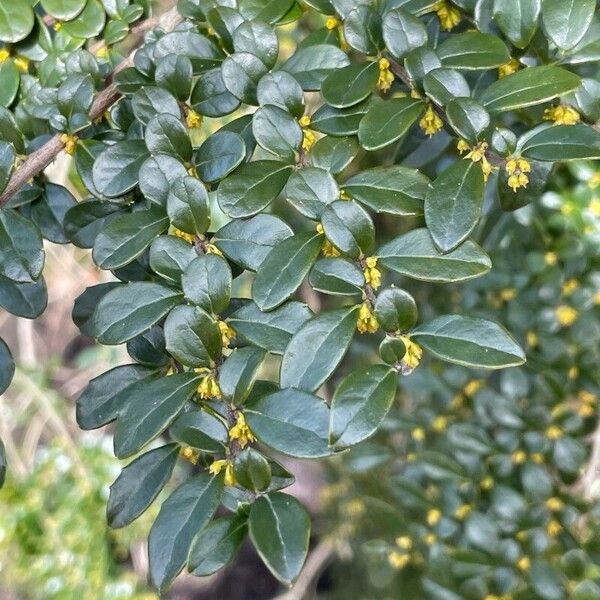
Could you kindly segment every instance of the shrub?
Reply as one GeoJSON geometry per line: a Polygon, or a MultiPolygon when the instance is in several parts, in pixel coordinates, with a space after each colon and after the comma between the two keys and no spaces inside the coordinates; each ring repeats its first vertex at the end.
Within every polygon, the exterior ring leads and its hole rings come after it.
{"type": "MultiPolygon", "coordinates": [[[[308,550],[311,518],[295,498],[281,491],[295,480],[270,451],[313,460],[341,453],[374,436],[424,355],[471,368],[498,369],[523,365],[526,353],[498,322],[501,305],[482,317],[476,300],[463,302],[432,291],[486,275],[493,265],[485,249],[501,251],[505,227],[523,236],[517,222],[500,215],[534,202],[546,187],[556,161],[600,158],[600,133],[591,125],[600,115],[596,73],[598,26],[594,3],[583,0],[477,2],[295,0],[184,0],[160,17],[150,17],[149,3],[136,0],[44,0],[39,4],[19,0],[0,11],[2,135],[0,146],[0,303],[13,314],[34,318],[46,304],[42,239],[91,249],[96,266],[113,272],[117,281],[88,288],[76,301],[72,317],[83,333],[107,345],[126,344],[133,363],[117,367],[92,380],[77,402],[77,418],[83,430],[114,423],[114,447],[117,458],[134,457],[111,487],[107,518],[113,527],[124,527],[144,512],[167,483],[178,459],[189,460],[189,475],[164,502],[148,536],[151,581],[162,593],[185,566],[195,575],[209,575],[229,563],[247,534],[273,575],[288,585],[299,575],[308,550]],[[65,187],[46,181],[42,170],[63,150],[73,156],[84,200],[78,202],[65,187]],[[126,59],[114,45],[144,33],[143,43],[126,59]],[[428,282],[417,304],[404,278],[428,282]]],[[[409,489],[448,469],[474,487],[481,473],[461,466],[456,447],[443,439],[427,451],[441,463],[425,472],[406,468],[409,489]]],[[[8,347],[0,345],[0,386],[6,389],[14,366],[8,347]]],[[[554,454],[554,468],[575,473],[581,461],[554,454]]],[[[528,282],[522,259],[498,274],[528,282]]],[[[566,326],[578,316],[567,303],[557,316],[566,326]]],[[[447,396],[457,383],[432,377],[447,396]]],[[[499,526],[482,513],[481,532],[499,526]]],[[[484,426],[465,412],[466,428],[484,426]]],[[[431,397],[422,410],[436,412],[431,397]]],[[[493,271],[481,285],[493,286],[493,271]]],[[[543,409],[532,395],[534,413],[543,409]]]]}

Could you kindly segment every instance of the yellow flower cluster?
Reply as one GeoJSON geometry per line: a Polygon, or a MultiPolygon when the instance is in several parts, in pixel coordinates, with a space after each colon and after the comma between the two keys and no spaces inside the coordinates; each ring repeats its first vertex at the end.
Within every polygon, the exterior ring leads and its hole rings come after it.
{"type": "Polygon", "coordinates": [[[559,305],[555,311],[555,315],[558,322],[561,326],[566,327],[571,326],[576,320],[578,316],[578,311],[575,309],[567,305],[559,305]]]}
{"type": "Polygon", "coordinates": [[[588,186],[593,189],[599,186],[600,186],[600,171],[596,171],[591,177],[588,183],[588,186]]]}
{"type": "Polygon", "coordinates": [[[193,243],[194,241],[194,236],[179,229],[175,228],[173,228],[172,234],[180,238],[189,243],[193,243]]]}
{"type": "Polygon", "coordinates": [[[432,421],[431,426],[432,430],[438,433],[442,433],[446,430],[448,425],[448,421],[446,417],[442,416],[438,416],[432,421]]]}
{"type": "Polygon", "coordinates": [[[378,63],[379,69],[379,74],[377,84],[378,89],[383,92],[387,92],[391,87],[394,81],[395,77],[390,68],[390,64],[389,60],[385,58],[381,58],[378,63]]]}
{"type": "Polygon", "coordinates": [[[514,192],[521,187],[527,187],[529,180],[527,175],[531,170],[530,162],[520,157],[512,157],[507,160],[505,168],[508,175],[508,185],[514,192]]]}
{"type": "Polygon", "coordinates": [[[391,566],[395,569],[400,570],[407,566],[410,562],[411,558],[409,554],[403,553],[393,550],[388,556],[388,561],[391,566]]]}
{"type": "Polygon", "coordinates": [[[492,165],[489,162],[486,157],[486,152],[488,148],[488,142],[481,142],[472,148],[465,158],[470,159],[474,162],[480,162],[485,181],[487,182],[489,176],[493,169],[492,165]]]}
{"type": "Polygon", "coordinates": [[[525,572],[529,570],[531,566],[531,562],[528,556],[522,556],[517,562],[516,564],[518,569],[522,571],[523,572],[525,572]]]}
{"type": "Polygon", "coordinates": [[[439,19],[442,29],[449,31],[459,24],[461,20],[461,12],[449,2],[445,0],[442,0],[435,5],[434,9],[439,19]]]}
{"type": "MultiPolygon", "coordinates": [[[[335,257],[340,256],[340,253],[325,236],[321,248],[321,254],[326,257],[335,257]]],[[[320,235],[324,235],[324,229],[321,223],[317,223],[316,230],[320,235]]]]}
{"type": "Polygon", "coordinates": [[[208,254],[214,254],[219,256],[223,256],[223,254],[219,248],[213,244],[208,243],[210,244],[206,244],[205,248],[205,252],[208,254]]]}
{"type": "Polygon", "coordinates": [[[498,74],[499,78],[505,77],[518,71],[520,64],[518,60],[512,57],[509,61],[498,67],[498,74]]]}
{"type": "Polygon", "coordinates": [[[578,393],[577,398],[580,404],[578,410],[578,414],[583,417],[588,417],[593,415],[595,410],[595,406],[597,402],[597,397],[592,393],[586,390],[582,390],[578,393]]]}
{"type": "Polygon", "coordinates": [[[77,145],[79,139],[77,136],[64,133],[60,136],[60,140],[64,145],[64,149],[67,154],[72,155],[75,153],[77,145]]]}
{"type": "Polygon", "coordinates": [[[545,264],[549,266],[554,266],[556,265],[558,261],[558,257],[556,253],[551,251],[549,251],[545,253],[544,258],[545,264]]]}
{"type": "Polygon", "coordinates": [[[29,69],[29,61],[30,60],[25,57],[19,56],[14,59],[14,63],[17,68],[22,71],[22,72],[27,73],[29,69]]]}
{"type": "Polygon", "coordinates": [[[436,112],[434,110],[431,105],[428,105],[424,115],[419,122],[420,128],[430,137],[437,133],[443,126],[443,122],[436,112]]]}
{"type": "Polygon", "coordinates": [[[381,273],[377,267],[377,257],[368,257],[365,261],[366,267],[363,272],[365,279],[366,283],[370,285],[375,290],[379,288],[381,284],[381,273]]]}
{"type": "Polygon", "coordinates": [[[517,465],[522,464],[527,460],[527,456],[525,452],[522,450],[518,450],[514,452],[513,452],[511,456],[511,459],[512,463],[517,465]]]}
{"type": "Polygon", "coordinates": [[[250,443],[256,441],[256,439],[246,422],[242,412],[237,412],[236,423],[229,431],[229,440],[236,440],[241,448],[243,448],[250,443]]]}
{"type": "Polygon", "coordinates": [[[551,425],[551,426],[547,428],[545,434],[548,439],[552,440],[556,440],[562,437],[563,437],[564,433],[562,429],[558,426],[556,425],[551,425]]]}
{"type": "Polygon", "coordinates": [[[201,126],[203,119],[202,115],[191,109],[190,109],[186,116],[186,123],[189,129],[193,129],[198,128],[201,126]]]}
{"type": "Polygon", "coordinates": [[[202,374],[201,380],[197,389],[197,392],[202,399],[218,399],[222,397],[222,392],[213,372],[209,368],[204,367],[194,369],[196,372],[202,374]]]}
{"type": "Polygon", "coordinates": [[[4,62],[10,58],[10,52],[5,48],[1,48],[0,51],[0,63],[4,62]]]}
{"type": "Polygon", "coordinates": [[[303,115],[299,120],[299,125],[301,126],[303,133],[302,148],[306,153],[310,150],[315,143],[317,139],[315,133],[311,130],[309,128],[311,124],[311,117],[308,115],[303,115]]]}
{"type": "Polygon", "coordinates": [[[562,526],[561,525],[557,520],[553,519],[551,520],[550,520],[546,528],[547,533],[550,537],[554,537],[558,535],[562,530],[562,526]]]}
{"type": "Polygon", "coordinates": [[[180,456],[186,460],[187,460],[193,464],[197,464],[199,457],[199,451],[191,447],[187,446],[187,447],[182,448],[180,452],[180,456]]]}
{"type": "Polygon", "coordinates": [[[564,504],[560,498],[554,497],[550,497],[546,502],[546,506],[549,510],[553,512],[557,512],[561,510],[564,506],[564,504]]]}
{"type": "Polygon", "coordinates": [[[578,123],[580,119],[580,115],[577,110],[567,105],[558,105],[545,109],[543,119],[545,120],[554,121],[555,124],[562,125],[572,125],[578,123]]]}
{"type": "Polygon", "coordinates": [[[218,321],[218,325],[221,333],[222,339],[222,344],[224,348],[228,348],[231,340],[236,337],[236,332],[227,322],[223,321],[218,321]]]}
{"type": "Polygon", "coordinates": [[[462,520],[464,519],[472,512],[473,508],[470,504],[464,504],[460,506],[455,510],[454,515],[457,519],[462,520]]]}
{"type": "Polygon", "coordinates": [[[441,519],[442,515],[441,511],[437,509],[430,509],[426,516],[426,521],[429,526],[432,527],[438,524],[441,519]]]}
{"type": "Polygon", "coordinates": [[[109,50],[107,46],[103,45],[96,51],[96,57],[103,59],[108,57],[109,53],[109,50]]]}
{"type": "Polygon", "coordinates": [[[325,25],[328,30],[332,30],[338,27],[340,24],[339,20],[335,17],[331,16],[327,18],[325,25]]]}
{"type": "Polygon", "coordinates": [[[470,150],[470,147],[468,143],[464,139],[460,138],[457,143],[457,148],[459,152],[461,155],[465,152],[470,150]]]}
{"type": "Polygon", "coordinates": [[[423,355],[423,351],[421,347],[410,339],[408,336],[399,336],[406,348],[406,352],[401,361],[402,370],[403,374],[409,375],[419,365],[423,355]]]}
{"type": "Polygon", "coordinates": [[[219,459],[221,460],[216,460],[210,465],[209,470],[210,474],[216,475],[220,473],[224,467],[225,471],[224,483],[228,486],[235,486],[236,483],[232,461],[227,459],[219,459]]]}
{"type": "Polygon", "coordinates": [[[375,333],[379,328],[379,324],[368,302],[363,302],[359,310],[357,321],[357,330],[361,333],[375,333]]]}
{"type": "Polygon", "coordinates": [[[565,296],[569,296],[573,294],[579,287],[579,283],[576,279],[572,278],[564,282],[562,286],[562,292],[565,296]]]}

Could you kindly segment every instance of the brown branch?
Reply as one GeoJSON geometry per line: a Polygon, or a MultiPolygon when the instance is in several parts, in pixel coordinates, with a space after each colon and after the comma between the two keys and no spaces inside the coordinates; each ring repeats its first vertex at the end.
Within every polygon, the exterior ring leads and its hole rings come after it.
{"type": "MultiPolygon", "coordinates": [[[[61,140],[61,134],[56,134],[40,148],[29,155],[12,176],[0,198],[0,208],[31,179],[41,173],[56,157],[64,149],[64,144],[61,140]]],[[[108,79],[111,83],[97,95],[91,107],[89,117],[92,122],[98,118],[120,98],[120,94],[112,80],[115,74],[132,65],[135,50],[114,69],[108,79]]],[[[165,31],[173,30],[182,18],[174,7],[159,17],[150,18],[137,25],[131,32],[140,33],[158,26],[162,27],[165,31]]]]}

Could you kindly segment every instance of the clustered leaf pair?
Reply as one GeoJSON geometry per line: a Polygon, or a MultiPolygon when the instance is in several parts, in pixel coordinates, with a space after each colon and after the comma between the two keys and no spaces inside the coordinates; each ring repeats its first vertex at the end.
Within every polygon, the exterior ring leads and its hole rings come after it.
{"type": "MultiPolygon", "coordinates": [[[[168,482],[179,456],[190,461],[190,476],[165,501],[149,536],[151,578],[158,589],[165,590],[185,565],[196,575],[208,575],[231,561],[247,533],[273,575],[288,584],[298,575],[308,550],[309,517],[296,499],[279,491],[292,483],[293,477],[266,449],[304,459],[330,456],[373,436],[395,402],[399,374],[410,375],[425,353],[462,365],[496,369],[524,363],[525,353],[503,328],[491,321],[460,314],[430,316],[418,325],[417,305],[397,275],[435,283],[462,282],[488,273],[492,262],[472,236],[481,220],[485,194],[510,210],[528,202],[544,188],[553,161],[600,157],[600,134],[587,123],[531,125],[556,97],[591,122],[597,109],[598,87],[564,65],[590,61],[584,35],[594,16],[581,8],[552,26],[559,4],[545,2],[542,20],[552,42],[530,50],[518,41],[495,7],[492,17],[508,41],[495,34],[489,12],[443,2],[382,2],[241,0],[237,2],[179,1],[179,17],[147,32],[142,46],[114,72],[115,101],[105,113],[95,115],[101,83],[118,57],[113,49],[94,53],[81,47],[99,32],[75,36],[65,24],[50,34],[43,19],[22,34],[38,51],[2,112],[1,179],[8,185],[19,155],[35,149],[51,134],[72,154],[87,198],[79,203],[65,189],[38,177],[10,196],[0,213],[2,305],[22,316],[37,316],[45,303],[42,238],[91,249],[95,263],[119,280],[90,287],[76,300],[73,317],[82,332],[105,344],[125,344],[134,363],[117,367],[91,381],[77,402],[78,423],[86,430],[114,422],[115,454],[120,458],[139,456],[124,469],[110,491],[109,522],[121,527],[141,515],[168,482]],[[378,344],[381,362],[369,361],[338,379],[345,354],[378,344]],[[281,26],[299,20],[294,49],[283,48],[281,26]],[[478,30],[446,33],[470,13],[478,30]],[[566,21],[570,35],[549,34],[566,21]],[[163,434],[170,442],[157,448],[150,445],[163,434]],[[438,155],[440,169],[427,166],[438,155]],[[301,37],[305,22],[313,31],[301,37]]],[[[101,5],[112,20],[103,31],[106,45],[109,24],[141,14],[137,3],[104,1],[101,5]]],[[[8,43],[8,57],[23,52],[7,23],[0,20],[0,39],[8,43]]],[[[1,360],[9,382],[13,361],[3,345],[1,360]]],[[[41,6],[52,19],[69,19],[51,11],[49,0],[41,6]]],[[[85,11],[98,0],[71,0],[85,11]]],[[[565,110],[546,113],[564,121],[565,110]]]]}

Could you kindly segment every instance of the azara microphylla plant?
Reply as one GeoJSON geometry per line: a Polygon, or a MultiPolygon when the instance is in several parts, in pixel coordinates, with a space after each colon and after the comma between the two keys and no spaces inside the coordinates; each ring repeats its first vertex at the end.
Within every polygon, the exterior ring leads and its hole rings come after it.
{"type": "MultiPolygon", "coordinates": [[[[373,436],[396,401],[398,389],[427,355],[467,367],[501,369],[525,363],[525,352],[502,326],[448,301],[445,313],[433,315],[426,299],[420,306],[403,287],[406,278],[427,282],[430,296],[443,297],[445,285],[485,276],[493,265],[477,239],[502,221],[500,212],[521,208],[541,196],[557,162],[600,158],[600,85],[597,79],[600,25],[591,0],[380,0],[182,0],[159,16],[151,16],[151,2],[136,0],[13,0],[0,4],[0,306],[16,315],[34,318],[46,308],[43,239],[90,249],[96,266],[112,272],[116,280],[88,288],[75,302],[73,318],[83,333],[106,345],[126,344],[132,361],[92,379],[77,401],[77,420],[84,430],[113,423],[115,455],[122,459],[134,457],[111,487],[107,513],[110,526],[124,527],[142,514],[168,482],[177,462],[187,463],[189,475],[164,502],[148,536],[151,581],[162,594],[184,567],[198,577],[212,574],[230,562],[247,535],[274,577],[290,585],[301,571],[309,546],[310,516],[297,499],[281,491],[295,480],[273,452],[309,460],[339,454],[373,436]],[[44,169],[62,152],[73,155],[82,199],[46,178],[44,169]],[[358,351],[365,359],[351,369],[344,355],[358,351]],[[137,48],[124,57],[120,41],[137,48]]],[[[0,344],[0,389],[8,387],[14,367],[8,346],[0,344]]]]}

